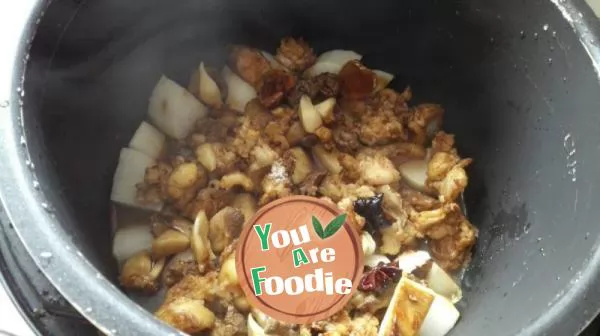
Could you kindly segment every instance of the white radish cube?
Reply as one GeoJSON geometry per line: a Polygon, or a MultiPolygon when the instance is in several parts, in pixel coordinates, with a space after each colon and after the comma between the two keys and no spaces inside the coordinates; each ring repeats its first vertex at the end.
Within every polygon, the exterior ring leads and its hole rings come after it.
{"type": "Polygon", "coordinates": [[[427,169],[428,164],[428,160],[411,160],[413,161],[408,161],[398,166],[398,170],[403,178],[411,187],[423,192],[426,191],[427,169]]]}
{"type": "Polygon", "coordinates": [[[131,225],[118,229],[113,239],[113,255],[120,265],[137,253],[146,250],[150,250],[152,242],[154,238],[147,223],[142,224],[144,225],[131,225]]]}
{"type": "Polygon", "coordinates": [[[443,336],[450,332],[457,322],[460,316],[459,312],[453,304],[448,300],[440,295],[436,295],[423,322],[419,331],[419,336],[443,336]]]}
{"type": "Polygon", "coordinates": [[[462,297],[462,291],[460,287],[448,273],[441,268],[438,264],[434,262],[427,276],[426,280],[430,288],[437,293],[443,296],[449,300],[453,303],[459,302],[462,297]]]}
{"type": "Polygon", "coordinates": [[[120,153],[118,164],[114,174],[111,195],[111,200],[117,203],[139,208],[144,208],[159,211],[162,207],[162,203],[158,204],[143,204],[137,201],[137,191],[136,184],[143,182],[145,174],[146,168],[154,164],[155,160],[149,156],[145,154],[129,148],[123,148],[120,153]]]}
{"type": "Polygon", "coordinates": [[[158,130],[150,124],[144,121],[142,122],[134,134],[129,144],[129,147],[145,154],[155,159],[160,155],[163,149],[166,139],[165,135],[158,130]]]}
{"type": "Polygon", "coordinates": [[[207,112],[207,108],[189,92],[178,84],[164,76],[162,76],[155,87],[150,98],[149,107],[149,117],[153,124],[166,134],[177,139],[183,139],[191,132],[197,120],[206,116],[207,112]]]}

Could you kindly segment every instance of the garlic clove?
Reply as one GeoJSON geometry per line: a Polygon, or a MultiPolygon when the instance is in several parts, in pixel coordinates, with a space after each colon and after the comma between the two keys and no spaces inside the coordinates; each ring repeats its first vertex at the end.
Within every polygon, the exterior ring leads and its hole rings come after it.
{"type": "Polygon", "coordinates": [[[312,151],[313,155],[320,164],[332,174],[339,174],[343,169],[337,157],[337,153],[327,151],[321,144],[313,146],[312,151]]]}
{"type": "Polygon", "coordinates": [[[226,101],[227,105],[231,108],[241,113],[245,111],[246,104],[257,96],[256,90],[248,83],[246,82],[240,77],[231,71],[228,67],[224,67],[222,71],[222,75],[227,86],[228,95],[226,101]]]}
{"type": "Polygon", "coordinates": [[[212,144],[207,143],[201,145],[196,148],[195,153],[197,159],[208,172],[211,172],[215,170],[217,166],[217,159],[215,151],[212,144]]]}
{"type": "Polygon", "coordinates": [[[395,76],[394,75],[381,70],[371,70],[375,73],[376,77],[376,86],[375,91],[379,91],[387,87],[389,83],[393,80],[395,76]]]}
{"type": "Polygon", "coordinates": [[[264,330],[255,320],[252,314],[250,313],[249,313],[247,318],[247,322],[248,336],[266,336],[266,334],[264,330]]]}
{"type": "Polygon", "coordinates": [[[190,238],[185,234],[181,232],[174,230],[167,230],[155,239],[152,243],[152,252],[153,258],[158,259],[170,256],[187,250],[190,244],[190,238]]]}
{"type": "Polygon", "coordinates": [[[334,111],[336,103],[336,99],[334,98],[330,98],[316,105],[315,104],[315,108],[318,113],[326,124],[333,122],[335,118],[334,117],[334,111]]]}
{"type": "Polygon", "coordinates": [[[373,255],[376,249],[376,243],[372,236],[368,232],[364,231],[361,235],[361,244],[364,256],[367,257],[373,255]]]}
{"type": "Polygon", "coordinates": [[[315,133],[316,130],[323,125],[323,121],[321,117],[312,103],[310,98],[305,95],[301,97],[299,107],[299,114],[300,120],[305,131],[309,133],[315,133]]]}
{"type": "Polygon", "coordinates": [[[214,254],[212,251],[208,237],[209,225],[209,221],[204,211],[200,211],[197,215],[193,226],[192,233],[190,242],[193,253],[198,265],[203,267],[210,259],[214,258],[214,254]]]}
{"type": "Polygon", "coordinates": [[[198,98],[206,104],[214,108],[220,108],[223,103],[220,89],[217,84],[215,80],[210,76],[206,70],[203,62],[199,65],[198,74],[199,78],[198,93],[198,98]]]}
{"type": "Polygon", "coordinates": [[[301,183],[312,170],[312,165],[311,161],[309,157],[303,149],[299,147],[296,147],[289,150],[292,157],[294,161],[293,166],[293,171],[291,177],[293,183],[297,184],[301,183]]]}
{"type": "Polygon", "coordinates": [[[365,266],[367,266],[371,268],[373,268],[377,267],[381,263],[385,264],[389,264],[390,260],[387,256],[379,254],[373,254],[366,257],[364,262],[365,266]]]}

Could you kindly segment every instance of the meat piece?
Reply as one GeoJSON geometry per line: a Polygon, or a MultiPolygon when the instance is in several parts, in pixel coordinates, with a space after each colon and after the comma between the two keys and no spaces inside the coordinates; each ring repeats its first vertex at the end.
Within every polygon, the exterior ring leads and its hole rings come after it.
{"type": "Polygon", "coordinates": [[[448,204],[444,204],[441,208],[419,212],[411,212],[410,217],[411,221],[414,223],[417,230],[433,239],[440,239],[446,236],[455,234],[454,233],[458,230],[460,222],[465,219],[457,203],[452,203],[448,204]]]}
{"type": "Polygon", "coordinates": [[[356,151],[360,146],[357,135],[352,129],[341,126],[333,127],[333,140],[338,150],[343,152],[352,153],[356,151]]]}
{"type": "Polygon", "coordinates": [[[349,197],[354,201],[359,198],[367,198],[375,196],[374,189],[373,187],[366,185],[362,185],[351,183],[345,183],[342,179],[341,175],[337,174],[328,174],[322,182],[319,188],[319,193],[329,198],[334,202],[338,202],[344,198],[349,197]]]}
{"type": "Polygon", "coordinates": [[[281,103],[288,91],[294,87],[296,83],[295,77],[288,72],[277,69],[272,69],[265,73],[262,77],[258,85],[258,96],[260,101],[265,107],[270,108],[276,107],[281,103]]]}
{"type": "Polygon", "coordinates": [[[437,263],[445,270],[449,272],[457,270],[464,266],[470,259],[471,255],[471,247],[475,244],[477,236],[477,229],[467,220],[465,219],[460,222],[456,233],[437,240],[430,240],[428,243],[431,255],[432,255],[437,263]]]}
{"type": "Polygon", "coordinates": [[[212,336],[234,336],[239,335],[246,334],[246,317],[238,312],[233,306],[228,306],[225,316],[221,319],[217,319],[213,328],[210,334],[212,336]]]}
{"type": "Polygon", "coordinates": [[[419,211],[431,210],[440,206],[440,202],[437,200],[431,197],[413,189],[405,186],[400,187],[400,193],[403,199],[407,205],[413,208],[414,210],[419,211]]]}
{"type": "Polygon", "coordinates": [[[271,170],[263,180],[261,185],[263,193],[260,198],[259,202],[259,206],[262,206],[272,201],[292,194],[291,188],[292,184],[287,170],[282,161],[277,161],[272,165],[271,170]]]}
{"type": "Polygon", "coordinates": [[[408,121],[408,127],[412,132],[412,142],[421,145],[425,145],[428,139],[432,138],[434,135],[441,127],[444,110],[440,105],[434,104],[422,104],[416,107],[415,107],[408,121]]]}
{"type": "Polygon", "coordinates": [[[316,196],[319,188],[319,186],[327,174],[327,172],[323,170],[319,171],[314,171],[310,173],[304,179],[300,184],[298,188],[300,194],[310,196],[316,196]]]}
{"type": "MultiPolygon", "coordinates": [[[[409,137],[404,125],[408,116],[408,110],[405,102],[398,93],[390,89],[386,89],[379,92],[371,99],[367,101],[364,111],[357,115],[360,119],[359,137],[362,142],[368,145],[381,145],[400,140],[406,141],[409,137]]],[[[358,112],[354,111],[355,115],[358,112]]]]}
{"type": "Polygon", "coordinates": [[[213,271],[202,276],[192,275],[187,275],[180,281],[168,290],[164,300],[163,305],[167,305],[172,302],[180,298],[187,298],[193,300],[209,301],[214,299],[217,295],[219,290],[218,281],[218,274],[213,271]]]}
{"type": "Polygon", "coordinates": [[[211,217],[227,205],[231,203],[234,197],[234,193],[230,191],[221,189],[217,187],[208,187],[200,190],[197,194],[193,201],[188,204],[182,212],[182,215],[186,217],[186,218],[195,219],[197,213],[201,211],[205,211],[207,216],[211,217]]]}
{"type": "Polygon", "coordinates": [[[359,169],[362,179],[365,183],[373,186],[386,185],[391,184],[400,180],[400,174],[391,161],[385,156],[378,154],[372,156],[362,154],[357,157],[359,163],[359,169]]]}
{"type": "Polygon", "coordinates": [[[241,78],[254,87],[257,88],[262,76],[268,72],[272,68],[269,62],[262,54],[259,50],[243,46],[234,46],[231,56],[231,60],[234,68],[241,78]]]}
{"type": "Polygon", "coordinates": [[[442,131],[436,134],[432,141],[432,149],[433,153],[442,152],[455,153],[454,145],[455,145],[454,135],[446,133],[442,131]]]}
{"type": "Polygon", "coordinates": [[[454,202],[462,193],[468,185],[468,178],[464,167],[471,163],[471,159],[463,159],[451,169],[441,181],[437,182],[432,182],[428,184],[439,192],[439,200],[442,202],[454,202]]]}
{"type": "Polygon", "coordinates": [[[288,96],[288,102],[293,106],[298,106],[301,98],[304,95],[308,96],[312,101],[315,104],[332,97],[336,97],[339,93],[339,80],[337,75],[329,73],[323,73],[314,77],[299,79],[295,87],[290,92],[288,96]]]}
{"type": "Polygon", "coordinates": [[[338,154],[338,159],[343,169],[342,173],[344,181],[349,181],[354,182],[358,181],[362,177],[362,172],[360,168],[360,161],[355,158],[351,155],[343,153],[338,154]]]}
{"type": "Polygon", "coordinates": [[[200,276],[199,268],[195,260],[193,255],[190,250],[183,252],[178,254],[172,257],[165,267],[163,274],[163,281],[166,286],[170,287],[181,281],[185,276],[190,275],[200,276]]]}
{"type": "Polygon", "coordinates": [[[149,294],[156,293],[160,287],[158,280],[159,276],[163,269],[165,264],[165,260],[164,258],[157,261],[152,261],[150,254],[146,251],[142,251],[129,258],[122,267],[119,278],[120,284],[125,288],[138,291],[149,294]]]}
{"type": "Polygon", "coordinates": [[[316,61],[316,57],[311,47],[301,38],[298,39],[287,37],[282,39],[275,58],[280,63],[290,70],[300,72],[310,67],[316,61]]]}
{"type": "Polygon", "coordinates": [[[426,185],[439,192],[439,200],[444,203],[454,202],[467,186],[468,182],[468,178],[464,168],[469,165],[472,161],[471,159],[460,159],[455,153],[441,152],[436,152],[428,163],[427,172],[427,178],[426,185]]]}
{"type": "Polygon", "coordinates": [[[362,118],[359,130],[359,137],[362,142],[367,145],[380,145],[389,143],[396,140],[404,139],[406,136],[403,125],[397,118],[386,115],[374,113],[362,118]]]}

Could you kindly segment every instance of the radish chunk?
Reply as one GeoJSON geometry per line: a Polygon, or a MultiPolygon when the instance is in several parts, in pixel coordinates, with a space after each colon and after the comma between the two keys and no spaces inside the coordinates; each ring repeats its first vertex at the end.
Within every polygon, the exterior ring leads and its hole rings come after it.
{"type": "Polygon", "coordinates": [[[226,100],[226,104],[231,108],[241,113],[245,111],[245,107],[247,103],[251,100],[256,97],[257,94],[254,88],[240,77],[231,71],[228,67],[224,67],[222,71],[222,76],[227,86],[228,95],[226,100]]]}
{"type": "Polygon", "coordinates": [[[310,77],[318,75],[322,73],[327,73],[338,74],[343,66],[348,62],[354,60],[361,60],[363,56],[351,50],[331,50],[320,55],[317,60],[315,64],[310,68],[306,70],[306,74],[310,77]]]}
{"type": "Polygon", "coordinates": [[[459,312],[452,303],[442,296],[436,295],[432,304],[431,305],[419,332],[419,336],[443,336],[450,332],[458,320],[460,316],[459,312]]]}
{"type": "Polygon", "coordinates": [[[154,238],[151,233],[148,223],[137,224],[124,227],[118,229],[113,239],[113,255],[120,265],[122,264],[135,254],[142,251],[150,249],[152,242],[154,238]]]}
{"type": "Polygon", "coordinates": [[[427,276],[426,280],[430,288],[437,293],[443,296],[447,299],[454,303],[460,301],[462,297],[462,291],[460,287],[448,273],[441,268],[438,264],[434,262],[427,276]]]}
{"type": "Polygon", "coordinates": [[[378,336],[391,336],[395,335],[412,336],[443,336],[447,334],[457,322],[460,314],[453,304],[445,298],[419,283],[409,279],[404,276],[397,285],[392,298],[381,323],[378,332],[378,336]]]}
{"type": "Polygon", "coordinates": [[[426,185],[428,164],[431,157],[431,150],[428,148],[426,156],[424,159],[415,160],[411,160],[401,164],[398,168],[403,179],[408,185],[417,190],[423,192],[428,192],[428,189],[426,185]]]}
{"type": "Polygon", "coordinates": [[[153,124],[166,134],[176,139],[183,139],[191,132],[197,120],[207,115],[207,108],[189,92],[178,84],[164,76],[162,76],[155,87],[150,98],[149,107],[149,117],[153,124]]]}
{"type": "Polygon", "coordinates": [[[143,204],[137,201],[137,191],[136,184],[143,182],[145,174],[146,168],[153,164],[155,160],[147,155],[132,149],[124,148],[120,151],[119,162],[114,174],[111,195],[111,200],[117,203],[139,208],[144,208],[159,211],[162,207],[162,203],[152,204],[143,204]]]}
{"type": "Polygon", "coordinates": [[[144,121],[142,122],[136,131],[129,144],[129,148],[136,150],[149,156],[155,160],[161,153],[163,149],[165,141],[165,135],[159,131],[154,127],[148,123],[144,121]]]}

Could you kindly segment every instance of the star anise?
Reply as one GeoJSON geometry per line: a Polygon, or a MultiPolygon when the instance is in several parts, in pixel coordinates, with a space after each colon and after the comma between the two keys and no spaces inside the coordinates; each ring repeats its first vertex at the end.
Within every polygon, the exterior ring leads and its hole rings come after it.
{"type": "Polygon", "coordinates": [[[388,264],[381,263],[376,267],[371,269],[364,273],[359,284],[359,290],[367,292],[376,292],[381,293],[388,287],[390,283],[398,281],[402,273],[398,266],[397,262],[388,263],[388,264]]]}

